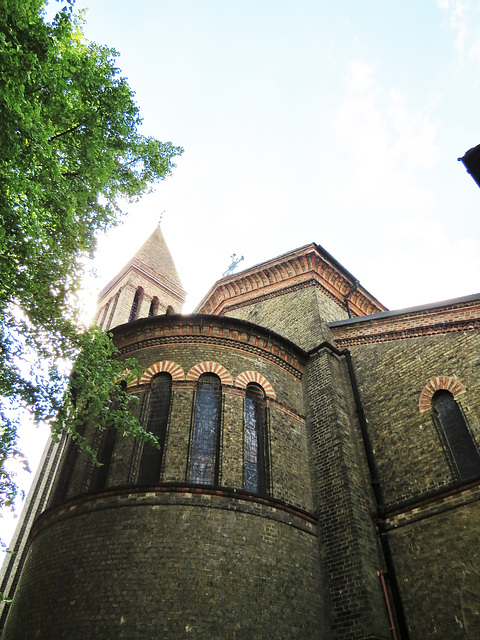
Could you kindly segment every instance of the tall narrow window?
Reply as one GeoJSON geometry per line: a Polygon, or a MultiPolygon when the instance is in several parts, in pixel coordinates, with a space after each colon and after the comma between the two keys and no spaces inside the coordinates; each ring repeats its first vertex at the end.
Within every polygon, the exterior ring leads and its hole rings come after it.
{"type": "Polygon", "coordinates": [[[193,483],[214,485],[218,480],[218,454],[221,416],[221,383],[219,377],[214,374],[207,373],[201,375],[198,382],[198,388],[196,397],[192,439],[189,464],[189,480],[193,483]]]}
{"type": "MultiPolygon", "coordinates": [[[[112,426],[108,426],[104,432],[97,432],[94,444],[96,448],[96,457],[101,466],[95,466],[93,470],[90,486],[90,490],[102,490],[107,486],[107,482],[113,458],[117,437],[117,430],[112,426]]],[[[127,384],[124,380],[119,383],[122,390],[125,391],[127,384]]],[[[116,401],[110,406],[114,410],[119,409],[116,401]]]]}
{"type": "Polygon", "coordinates": [[[100,442],[97,453],[97,459],[101,466],[95,467],[93,474],[92,480],[90,485],[92,490],[101,490],[106,486],[112,460],[117,434],[117,430],[113,427],[108,427],[106,431],[103,435],[100,442]]]}
{"type": "Polygon", "coordinates": [[[107,330],[111,327],[113,319],[118,303],[118,302],[120,295],[118,292],[115,297],[111,308],[111,312],[109,314],[107,325],[105,326],[105,330],[107,330]]]}
{"type": "Polygon", "coordinates": [[[159,301],[158,297],[155,296],[152,300],[150,305],[148,317],[152,317],[158,315],[159,305],[159,301]]]}
{"type": "Polygon", "coordinates": [[[136,319],[139,305],[142,292],[142,288],[138,288],[135,294],[130,312],[128,322],[132,322],[136,319]]]}
{"type": "Polygon", "coordinates": [[[102,329],[103,329],[109,306],[109,302],[107,302],[103,308],[101,319],[98,323],[98,326],[102,329]]]}
{"type": "Polygon", "coordinates": [[[459,478],[465,480],[480,475],[480,457],[466,423],[463,414],[451,393],[444,390],[439,390],[434,395],[432,400],[433,416],[440,429],[451,457],[452,463],[459,478]]]}
{"type": "MultiPolygon", "coordinates": [[[[65,441],[65,448],[59,474],[57,478],[53,495],[49,501],[49,506],[56,505],[64,501],[67,497],[71,488],[72,481],[80,455],[80,450],[77,444],[70,435],[65,441]]],[[[77,430],[82,439],[86,430],[86,425],[82,424],[77,430]]]]}
{"type": "Polygon", "coordinates": [[[160,479],[165,446],[168,421],[171,397],[171,389],[172,379],[170,374],[166,373],[160,373],[152,379],[149,399],[148,414],[148,418],[145,429],[157,438],[160,449],[153,445],[146,442],[144,444],[140,464],[138,479],[139,484],[156,484],[160,479]]]}
{"type": "Polygon", "coordinates": [[[244,488],[255,493],[267,493],[267,472],[268,468],[267,461],[266,422],[266,413],[265,394],[263,388],[255,383],[249,383],[246,388],[245,405],[245,426],[244,449],[244,488]]]}

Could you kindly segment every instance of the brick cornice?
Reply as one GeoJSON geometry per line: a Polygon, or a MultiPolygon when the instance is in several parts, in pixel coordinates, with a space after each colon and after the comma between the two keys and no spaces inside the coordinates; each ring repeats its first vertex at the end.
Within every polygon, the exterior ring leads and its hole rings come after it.
{"type": "Polygon", "coordinates": [[[230,302],[225,302],[220,311],[216,312],[216,315],[226,315],[231,311],[251,305],[254,298],[255,303],[261,302],[292,293],[311,286],[315,286],[324,294],[335,302],[346,312],[346,304],[340,304],[337,298],[329,290],[322,286],[315,273],[310,278],[285,286],[276,288],[272,287],[267,292],[260,295],[250,296],[245,296],[240,299],[235,298],[230,302]]]}
{"type": "Polygon", "coordinates": [[[362,316],[385,311],[385,307],[380,303],[359,284],[352,275],[320,246],[313,243],[288,253],[239,273],[219,280],[195,310],[199,313],[221,315],[234,308],[246,305],[258,300],[276,296],[306,286],[313,285],[321,287],[341,308],[345,310],[345,299],[348,295],[349,306],[353,315],[362,316]]]}
{"type": "Polygon", "coordinates": [[[387,341],[461,331],[480,329],[480,297],[473,297],[466,299],[446,302],[415,309],[374,315],[367,318],[335,322],[329,324],[338,346],[345,347],[361,344],[387,341]]]}
{"type": "Polygon", "coordinates": [[[185,316],[173,314],[168,316],[158,316],[142,319],[116,327],[112,331],[116,345],[122,355],[130,354],[138,350],[161,345],[188,344],[214,344],[252,353],[261,358],[272,362],[298,378],[302,378],[303,361],[305,354],[300,348],[281,336],[245,321],[225,317],[198,315],[185,316]]]}

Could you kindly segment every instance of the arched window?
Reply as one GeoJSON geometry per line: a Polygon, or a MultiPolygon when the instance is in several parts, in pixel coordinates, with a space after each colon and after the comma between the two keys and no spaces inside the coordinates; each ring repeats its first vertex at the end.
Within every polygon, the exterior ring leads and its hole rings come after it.
{"type": "Polygon", "coordinates": [[[159,298],[155,296],[152,300],[150,305],[148,317],[152,317],[158,315],[159,303],[159,298]]]}
{"type": "MultiPolygon", "coordinates": [[[[94,491],[104,489],[107,485],[108,476],[110,471],[112,461],[118,432],[113,426],[109,426],[102,432],[97,432],[95,437],[94,446],[96,450],[96,457],[100,465],[94,467],[90,484],[90,489],[94,491]]],[[[127,384],[123,379],[119,384],[122,390],[125,391],[127,384]]],[[[113,410],[119,407],[115,401],[112,406],[113,410]]]]}
{"type": "Polygon", "coordinates": [[[121,294],[117,293],[113,301],[112,308],[111,306],[111,311],[109,314],[107,325],[105,326],[105,330],[107,330],[111,327],[113,319],[118,303],[118,302],[120,295],[121,294]]]}
{"type": "Polygon", "coordinates": [[[128,322],[131,322],[135,320],[137,316],[138,309],[143,291],[141,287],[139,287],[136,292],[133,300],[132,305],[129,316],[128,322]]]}
{"type": "Polygon", "coordinates": [[[91,490],[101,490],[106,486],[114,451],[117,435],[117,430],[113,427],[108,427],[102,435],[97,452],[97,459],[101,466],[95,466],[92,479],[90,486],[91,490]]]}
{"type": "MultiPolygon", "coordinates": [[[[65,441],[65,447],[61,463],[60,472],[57,477],[57,479],[52,496],[49,500],[49,506],[54,506],[66,500],[70,489],[75,469],[81,453],[78,445],[72,437],[68,436],[65,441]]],[[[86,427],[84,423],[76,430],[82,439],[85,433],[86,427]]]]}
{"type": "Polygon", "coordinates": [[[156,484],[160,478],[164,453],[171,398],[172,376],[168,373],[160,373],[152,379],[148,403],[148,417],[145,429],[157,438],[160,449],[149,443],[145,442],[143,447],[138,478],[138,484],[156,484]]]}
{"type": "Polygon", "coordinates": [[[461,410],[451,393],[445,390],[439,390],[433,395],[432,402],[433,416],[451,458],[455,473],[459,479],[465,480],[480,475],[480,457],[461,410]]]}
{"type": "Polygon", "coordinates": [[[244,488],[255,493],[266,493],[268,485],[267,441],[265,392],[261,386],[255,383],[249,383],[246,388],[245,405],[244,465],[244,488]]]}
{"type": "Polygon", "coordinates": [[[106,318],[109,306],[110,301],[106,303],[102,310],[102,313],[100,321],[99,320],[98,325],[102,330],[104,327],[104,325],[106,318]]]}
{"type": "Polygon", "coordinates": [[[196,396],[191,447],[189,463],[189,481],[196,484],[205,484],[212,485],[218,483],[218,472],[219,442],[221,415],[221,380],[216,374],[206,373],[200,376],[198,380],[198,388],[196,396]]]}

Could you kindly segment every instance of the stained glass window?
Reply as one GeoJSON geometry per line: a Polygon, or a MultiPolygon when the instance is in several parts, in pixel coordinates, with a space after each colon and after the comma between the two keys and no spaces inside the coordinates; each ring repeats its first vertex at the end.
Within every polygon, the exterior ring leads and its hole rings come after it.
{"type": "Polygon", "coordinates": [[[198,382],[198,388],[196,396],[192,439],[189,464],[189,481],[196,484],[215,484],[218,479],[218,473],[217,464],[219,441],[221,410],[221,383],[218,375],[205,373],[201,375],[198,382]]]}
{"type": "Polygon", "coordinates": [[[138,479],[138,484],[154,484],[159,482],[160,478],[165,445],[170,405],[171,397],[171,385],[172,379],[170,374],[166,373],[161,373],[152,378],[148,406],[148,418],[145,427],[146,430],[154,435],[158,440],[160,449],[146,442],[143,445],[143,449],[140,464],[138,479]]]}
{"type": "Polygon", "coordinates": [[[468,428],[463,414],[453,396],[450,392],[442,390],[436,392],[432,399],[433,414],[437,424],[440,428],[452,460],[456,473],[460,479],[466,479],[480,475],[480,457],[468,428]]]}
{"type": "Polygon", "coordinates": [[[244,489],[257,493],[265,493],[267,485],[266,442],[266,417],[265,394],[261,386],[254,383],[247,384],[245,400],[245,426],[244,449],[244,489]]]}

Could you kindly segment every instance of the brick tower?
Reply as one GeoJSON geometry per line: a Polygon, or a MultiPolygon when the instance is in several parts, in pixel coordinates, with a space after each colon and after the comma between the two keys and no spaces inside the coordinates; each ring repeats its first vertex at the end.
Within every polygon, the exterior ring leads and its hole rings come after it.
{"type": "Polygon", "coordinates": [[[135,255],[125,266],[101,291],[98,298],[97,311],[93,322],[106,331],[114,327],[136,319],[170,313],[181,313],[186,294],[182,287],[175,265],[160,228],[158,226],[135,255]]]}

